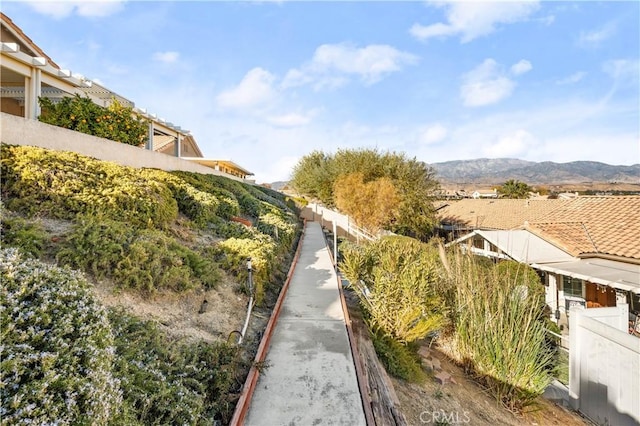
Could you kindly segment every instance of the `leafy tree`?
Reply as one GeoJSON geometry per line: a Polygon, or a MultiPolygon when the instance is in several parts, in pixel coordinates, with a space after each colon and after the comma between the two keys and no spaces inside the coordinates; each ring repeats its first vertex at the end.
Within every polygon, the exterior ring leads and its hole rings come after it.
{"type": "Polygon", "coordinates": [[[498,190],[499,195],[504,198],[517,199],[524,199],[529,198],[529,193],[533,190],[530,186],[523,182],[516,180],[511,179],[505,182],[498,190]]]}
{"type": "Polygon", "coordinates": [[[114,98],[106,109],[96,104],[88,97],[82,97],[77,94],[73,97],[65,97],[59,102],[55,104],[49,99],[44,97],[39,98],[39,102],[42,108],[42,113],[38,119],[45,123],[120,142],[131,145],[138,146],[142,144],[148,136],[148,128],[146,123],[133,115],[132,108],[123,106],[114,98]]]}
{"type": "Polygon", "coordinates": [[[409,159],[403,154],[392,153],[385,156],[384,161],[387,173],[395,183],[400,199],[396,221],[392,225],[390,230],[399,234],[410,236],[426,241],[436,223],[436,215],[432,203],[432,197],[439,187],[439,183],[435,178],[435,172],[423,162],[413,158],[409,159]]]}
{"type": "Polygon", "coordinates": [[[334,178],[332,175],[332,159],[321,151],[314,151],[301,159],[294,167],[290,184],[300,193],[316,199],[329,206],[333,205],[333,186],[334,178]]]}
{"type": "Polygon", "coordinates": [[[376,232],[395,218],[395,214],[399,200],[396,189],[391,179],[384,177],[365,183],[361,172],[339,177],[334,186],[334,196],[336,205],[340,210],[353,217],[358,225],[372,232],[376,232]]]}
{"type": "Polygon", "coordinates": [[[362,221],[367,216],[379,217],[380,212],[387,212],[386,218],[372,221],[394,232],[426,240],[430,234],[435,223],[435,213],[431,203],[432,196],[439,185],[431,168],[414,158],[407,158],[405,154],[393,152],[382,153],[373,149],[337,150],[333,156],[319,151],[315,151],[301,159],[293,170],[291,184],[298,193],[317,199],[328,206],[337,206],[350,215],[357,211],[360,218],[360,225],[365,226],[362,221]],[[385,194],[396,193],[391,199],[396,204],[392,210],[387,202],[378,207],[379,198],[377,192],[365,189],[375,187],[365,185],[378,181],[380,191],[384,188],[385,194]],[[346,189],[345,176],[357,174],[362,177],[357,179],[352,177],[351,184],[356,185],[350,190],[346,189]],[[340,207],[338,203],[336,189],[341,191],[340,207]]]}

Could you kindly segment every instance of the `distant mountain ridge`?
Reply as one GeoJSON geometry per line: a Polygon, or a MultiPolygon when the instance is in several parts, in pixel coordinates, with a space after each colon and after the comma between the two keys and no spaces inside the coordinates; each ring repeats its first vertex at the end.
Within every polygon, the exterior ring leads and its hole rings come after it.
{"type": "Polygon", "coordinates": [[[599,162],[589,161],[579,161],[564,163],[557,163],[549,161],[541,162],[535,162],[509,158],[491,159],[480,159],[452,161],[429,164],[436,172],[436,180],[457,183],[502,183],[510,179],[514,179],[530,184],[601,182],[640,183],[640,163],[628,166],[611,165],[599,162]]]}

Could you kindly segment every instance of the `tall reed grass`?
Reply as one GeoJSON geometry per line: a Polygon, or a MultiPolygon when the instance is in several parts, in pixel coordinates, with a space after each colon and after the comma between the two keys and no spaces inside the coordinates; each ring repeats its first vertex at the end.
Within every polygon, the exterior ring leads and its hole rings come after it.
{"type": "Polygon", "coordinates": [[[550,382],[554,353],[545,337],[543,306],[544,298],[540,282],[527,266],[517,264],[483,267],[470,255],[455,253],[441,256],[447,275],[447,280],[455,298],[452,317],[453,323],[452,331],[443,347],[470,373],[508,408],[514,411],[521,411],[533,408],[536,398],[542,394],[550,382]]]}

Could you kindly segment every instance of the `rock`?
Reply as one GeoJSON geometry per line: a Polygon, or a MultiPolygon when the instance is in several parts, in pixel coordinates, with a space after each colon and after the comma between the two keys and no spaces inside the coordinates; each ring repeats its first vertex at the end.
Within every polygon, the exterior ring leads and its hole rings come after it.
{"type": "Polygon", "coordinates": [[[443,385],[452,382],[452,378],[451,375],[443,371],[440,371],[439,373],[434,376],[437,382],[443,385]]]}

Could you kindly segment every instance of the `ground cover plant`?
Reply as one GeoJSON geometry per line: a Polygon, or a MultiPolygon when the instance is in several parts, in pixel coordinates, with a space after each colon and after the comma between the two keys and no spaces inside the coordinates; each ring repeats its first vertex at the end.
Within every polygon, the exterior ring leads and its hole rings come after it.
{"type": "Polygon", "coordinates": [[[146,179],[140,170],[94,159],[71,152],[59,152],[40,148],[23,146],[9,146],[3,144],[1,149],[2,169],[2,199],[7,208],[31,216],[36,215],[72,219],[79,213],[98,214],[138,227],[164,227],[177,218],[178,212],[177,203],[168,187],[159,181],[146,179]]]}
{"type": "Polygon", "coordinates": [[[38,424],[48,424],[55,420],[60,424],[106,423],[117,411],[122,399],[119,383],[113,373],[113,337],[106,312],[93,298],[87,282],[79,273],[26,258],[15,248],[0,250],[0,273],[2,284],[1,290],[0,333],[2,343],[0,347],[0,416],[4,424],[20,424],[28,420],[38,424]]]}
{"type": "Polygon", "coordinates": [[[93,297],[89,284],[81,274],[27,258],[16,249],[2,249],[0,253],[0,274],[2,281],[0,321],[2,342],[0,349],[1,416],[4,424],[20,424],[30,422],[38,424],[87,424],[132,425],[165,424],[211,424],[217,420],[228,422],[233,410],[233,399],[239,383],[238,373],[242,363],[238,348],[223,342],[212,343],[175,341],[163,334],[154,322],[142,321],[119,309],[105,309],[93,297]]]}
{"type": "Polygon", "coordinates": [[[0,234],[2,247],[13,247],[3,258],[2,333],[2,417],[8,424],[35,423],[140,425],[153,424],[212,424],[216,421],[228,422],[233,411],[238,386],[246,369],[238,348],[225,342],[177,341],[155,325],[121,310],[111,312],[98,305],[89,284],[107,280],[122,292],[132,292],[150,302],[159,293],[201,292],[216,288],[221,277],[233,279],[239,291],[246,285],[246,260],[252,258],[257,297],[261,303],[268,289],[277,290],[301,228],[292,202],[279,193],[217,176],[128,168],[71,153],[34,148],[2,145],[2,225],[0,234]],[[50,338],[73,351],[70,355],[55,352],[46,340],[50,338]],[[18,269],[23,276],[8,287],[4,284],[17,276],[18,269]],[[96,354],[95,364],[85,367],[90,354],[96,354]],[[68,369],[55,363],[61,357],[68,361],[68,369]],[[15,302],[17,296],[7,292],[24,292],[22,301],[15,302]],[[241,216],[251,227],[231,220],[241,216]],[[22,288],[20,283],[31,283],[32,290],[22,288]],[[46,395],[34,389],[54,389],[46,395]],[[18,388],[32,393],[27,396],[18,393],[18,388]],[[15,322],[21,327],[4,327],[15,322]]]}

